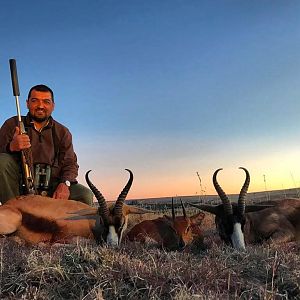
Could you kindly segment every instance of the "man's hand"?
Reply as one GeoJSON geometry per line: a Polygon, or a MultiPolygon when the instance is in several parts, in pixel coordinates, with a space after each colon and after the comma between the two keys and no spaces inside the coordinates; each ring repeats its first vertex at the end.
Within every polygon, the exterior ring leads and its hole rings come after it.
{"type": "Polygon", "coordinates": [[[69,198],[70,194],[69,187],[64,183],[60,183],[57,187],[53,195],[53,198],[58,199],[63,199],[67,200],[69,198]]]}
{"type": "Polygon", "coordinates": [[[24,149],[29,148],[31,147],[30,140],[29,136],[26,134],[20,134],[20,130],[19,127],[16,127],[14,135],[12,140],[10,143],[10,151],[14,152],[16,151],[20,151],[24,149]]]}

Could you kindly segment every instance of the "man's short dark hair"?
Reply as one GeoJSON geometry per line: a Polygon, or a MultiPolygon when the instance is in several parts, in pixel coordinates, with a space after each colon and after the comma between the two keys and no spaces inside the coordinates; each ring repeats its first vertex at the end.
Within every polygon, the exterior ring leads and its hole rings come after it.
{"type": "Polygon", "coordinates": [[[29,99],[31,95],[31,93],[33,90],[41,92],[50,92],[51,94],[52,100],[54,104],[54,95],[52,90],[47,86],[43,84],[38,84],[40,85],[36,85],[31,88],[28,94],[28,98],[26,99],[29,99]]]}

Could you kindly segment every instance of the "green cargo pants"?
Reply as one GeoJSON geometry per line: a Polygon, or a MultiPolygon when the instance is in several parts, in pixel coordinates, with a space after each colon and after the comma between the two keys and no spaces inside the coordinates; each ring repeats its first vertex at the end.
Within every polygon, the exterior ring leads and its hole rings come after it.
{"type": "MultiPolygon", "coordinates": [[[[0,202],[3,204],[8,200],[15,197],[20,195],[21,169],[19,165],[12,155],[5,153],[0,153],[0,202]]],[[[69,199],[80,201],[87,204],[92,205],[93,201],[93,194],[90,189],[78,183],[70,186],[70,195],[69,199]]],[[[55,190],[58,183],[52,183],[50,190],[50,197],[55,190]]]]}

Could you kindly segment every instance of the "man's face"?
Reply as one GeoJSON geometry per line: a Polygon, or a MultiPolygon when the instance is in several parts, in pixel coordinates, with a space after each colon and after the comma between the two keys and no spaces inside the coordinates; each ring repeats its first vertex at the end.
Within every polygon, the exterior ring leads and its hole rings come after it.
{"type": "Polygon", "coordinates": [[[49,118],[53,111],[55,106],[50,92],[42,92],[34,90],[32,90],[31,94],[29,99],[27,99],[27,108],[29,109],[29,113],[33,120],[37,122],[43,122],[49,118]]]}

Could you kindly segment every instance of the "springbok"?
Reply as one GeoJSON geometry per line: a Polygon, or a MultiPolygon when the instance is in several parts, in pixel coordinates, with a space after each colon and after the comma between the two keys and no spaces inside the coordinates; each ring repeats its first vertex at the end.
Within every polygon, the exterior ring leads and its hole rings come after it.
{"type": "Polygon", "coordinates": [[[74,237],[81,237],[89,239],[94,239],[99,242],[105,241],[110,246],[115,246],[120,244],[123,232],[126,228],[129,214],[143,214],[151,211],[127,205],[124,202],[133,181],[133,175],[131,171],[126,169],[130,174],[130,178],[115,203],[107,204],[104,197],[90,181],[88,175],[90,171],[86,172],[86,179],[88,184],[98,200],[99,208],[95,208],[83,203],[77,201],[57,199],[35,195],[20,196],[8,201],[0,207],[0,234],[6,235],[11,234],[29,243],[35,244],[42,243],[53,243],[57,242],[66,243],[70,243],[74,241],[74,237]]]}
{"type": "Polygon", "coordinates": [[[183,216],[175,216],[174,204],[172,199],[172,217],[165,215],[159,218],[151,220],[145,220],[137,224],[128,232],[126,237],[131,241],[137,241],[142,243],[153,242],[158,246],[163,248],[167,250],[182,250],[186,245],[191,243],[194,238],[198,238],[202,233],[199,228],[205,215],[205,214],[201,212],[197,214],[190,217],[187,216],[185,208],[181,200],[181,203],[183,211],[183,216]]]}
{"type": "Polygon", "coordinates": [[[250,175],[246,168],[240,167],[246,172],[246,178],[239,195],[238,204],[232,204],[223,190],[217,181],[217,175],[221,168],[215,171],[213,177],[213,184],[223,204],[215,206],[209,205],[201,205],[189,204],[200,209],[211,213],[215,215],[215,221],[216,227],[220,236],[227,244],[231,244],[236,249],[241,250],[245,250],[245,244],[260,243],[267,241],[271,243],[281,243],[300,240],[300,200],[293,198],[280,200],[274,205],[246,205],[246,196],[250,181],[250,175]]]}

